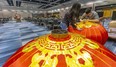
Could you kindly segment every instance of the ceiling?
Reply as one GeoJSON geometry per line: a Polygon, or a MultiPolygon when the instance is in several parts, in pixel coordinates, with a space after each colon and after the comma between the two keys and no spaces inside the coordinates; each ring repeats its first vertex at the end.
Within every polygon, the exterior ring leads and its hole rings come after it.
{"type": "Polygon", "coordinates": [[[86,4],[94,3],[104,1],[101,3],[97,3],[98,5],[102,5],[108,3],[106,4],[112,3],[116,3],[116,0],[0,0],[0,8],[4,9],[2,8],[11,9],[15,9],[30,10],[51,10],[61,8],[69,7],[74,3],[78,1],[79,3],[80,1],[80,3],[85,5],[86,4]]]}
{"type": "Polygon", "coordinates": [[[72,0],[0,0],[0,6],[3,7],[7,7],[5,6],[9,7],[7,6],[16,7],[25,7],[31,9],[46,9],[57,5],[65,3],[70,1],[72,0]]]}
{"type": "Polygon", "coordinates": [[[23,3],[32,3],[40,5],[36,8],[41,9],[46,9],[60,4],[65,3],[69,1],[72,1],[70,0],[22,0],[23,3]]]}

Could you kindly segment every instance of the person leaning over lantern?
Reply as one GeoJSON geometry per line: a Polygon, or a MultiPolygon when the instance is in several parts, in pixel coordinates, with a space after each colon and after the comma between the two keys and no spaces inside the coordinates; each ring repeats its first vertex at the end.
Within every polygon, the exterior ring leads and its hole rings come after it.
{"type": "Polygon", "coordinates": [[[99,23],[100,22],[99,19],[100,19],[97,12],[91,10],[91,8],[88,8],[84,11],[86,12],[82,15],[81,20],[81,21],[85,21],[86,20],[91,22],[95,22],[99,23]]]}
{"type": "Polygon", "coordinates": [[[68,10],[70,11],[66,13],[63,19],[63,24],[64,22],[67,26],[68,28],[70,25],[74,28],[76,28],[75,23],[79,21],[79,16],[81,5],[81,4],[77,2],[75,3],[74,3],[70,10],[68,10]]]}
{"type": "Polygon", "coordinates": [[[90,10],[92,9],[87,9],[83,16],[82,15],[82,19],[80,21],[79,16],[81,5],[81,4],[77,2],[78,3],[74,3],[72,7],[69,11],[69,12],[65,14],[63,21],[67,26],[69,28],[67,30],[72,33],[75,33],[83,35],[90,39],[91,39],[100,43],[104,45],[108,38],[108,34],[104,27],[101,25],[100,24],[99,19],[100,21],[98,14],[96,12],[92,11],[90,10]]]}

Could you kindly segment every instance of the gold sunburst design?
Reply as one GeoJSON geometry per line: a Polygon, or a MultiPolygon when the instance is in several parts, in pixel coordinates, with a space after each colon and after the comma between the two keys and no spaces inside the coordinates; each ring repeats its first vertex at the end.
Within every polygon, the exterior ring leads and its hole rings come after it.
{"type": "Polygon", "coordinates": [[[80,22],[75,24],[77,28],[78,29],[89,28],[93,26],[97,26],[99,24],[92,22],[87,21],[83,22],[80,22]]]}
{"type": "Polygon", "coordinates": [[[46,35],[44,36],[40,36],[40,37],[35,39],[35,42],[33,42],[26,46],[22,51],[25,52],[29,52],[35,48],[32,47],[36,47],[40,52],[41,53],[37,53],[32,57],[32,61],[30,62],[32,62],[29,67],[38,67],[41,65],[37,64],[42,61],[46,61],[40,66],[43,67],[57,67],[57,64],[59,64],[59,61],[62,61],[66,63],[67,67],[84,67],[88,66],[90,67],[94,67],[93,64],[92,58],[90,54],[86,51],[81,49],[85,48],[83,47],[86,46],[87,46],[92,49],[96,49],[100,47],[96,44],[98,43],[91,42],[93,41],[87,39],[84,37],[80,35],[74,34],[69,33],[69,34],[71,37],[71,38],[65,41],[53,41],[49,39],[49,37],[51,34],[46,35]],[[62,57],[62,59],[57,59],[59,58],[57,57],[62,57]],[[64,58],[66,59],[63,60],[63,58],[64,58]]]}
{"type": "Polygon", "coordinates": [[[35,39],[29,42],[18,50],[15,54],[8,59],[8,60],[3,67],[115,67],[116,65],[116,56],[110,52],[108,50],[98,43],[88,39],[81,35],[70,33],[69,33],[65,30],[53,30],[51,34],[49,34],[35,38],[35,39]]]}

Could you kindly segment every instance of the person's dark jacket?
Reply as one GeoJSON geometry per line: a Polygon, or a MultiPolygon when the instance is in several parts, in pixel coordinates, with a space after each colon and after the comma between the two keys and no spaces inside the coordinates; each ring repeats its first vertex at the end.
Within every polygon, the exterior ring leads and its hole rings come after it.
{"type": "Polygon", "coordinates": [[[75,28],[76,28],[75,24],[74,26],[75,22],[72,17],[69,13],[66,13],[63,19],[63,21],[67,26],[67,28],[70,24],[71,25],[75,28]]]}

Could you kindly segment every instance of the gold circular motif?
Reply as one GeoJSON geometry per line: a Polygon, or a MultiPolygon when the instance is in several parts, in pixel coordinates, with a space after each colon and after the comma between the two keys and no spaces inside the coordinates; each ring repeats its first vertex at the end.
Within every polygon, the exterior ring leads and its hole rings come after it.
{"type": "Polygon", "coordinates": [[[93,26],[97,26],[98,24],[93,22],[89,22],[87,21],[85,22],[81,22],[74,24],[76,25],[78,29],[89,28],[93,26]]]}

